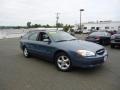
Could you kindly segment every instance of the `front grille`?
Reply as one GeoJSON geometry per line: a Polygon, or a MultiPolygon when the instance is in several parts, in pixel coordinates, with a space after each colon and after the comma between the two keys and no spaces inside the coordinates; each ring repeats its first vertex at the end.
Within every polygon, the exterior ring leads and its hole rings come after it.
{"type": "Polygon", "coordinates": [[[95,54],[99,55],[103,55],[105,51],[105,49],[101,49],[95,52],[97,53],[95,54]]]}

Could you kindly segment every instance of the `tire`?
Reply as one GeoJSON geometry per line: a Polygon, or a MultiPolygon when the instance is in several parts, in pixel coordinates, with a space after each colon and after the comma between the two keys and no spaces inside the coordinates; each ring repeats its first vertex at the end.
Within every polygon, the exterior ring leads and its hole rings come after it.
{"type": "Polygon", "coordinates": [[[72,65],[71,61],[68,55],[63,52],[58,53],[55,57],[55,64],[58,70],[65,72],[70,71],[72,66],[72,65]]]}
{"type": "Polygon", "coordinates": [[[23,49],[23,55],[27,58],[31,57],[30,56],[30,55],[26,47],[23,49]]]}
{"type": "Polygon", "coordinates": [[[111,44],[111,48],[115,48],[115,45],[113,44],[111,44]]]}

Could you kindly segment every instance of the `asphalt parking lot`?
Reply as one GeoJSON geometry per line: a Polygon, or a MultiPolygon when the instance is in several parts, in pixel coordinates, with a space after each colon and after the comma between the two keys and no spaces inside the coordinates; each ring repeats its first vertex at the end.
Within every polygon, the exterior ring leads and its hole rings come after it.
{"type": "MultiPolygon", "coordinates": [[[[22,53],[22,52],[19,47],[19,40],[18,38],[16,39],[8,39],[0,40],[0,90],[120,90],[120,50],[119,48],[115,49],[111,49],[109,46],[105,46],[108,51],[109,55],[108,60],[105,64],[98,68],[92,69],[87,69],[75,68],[70,72],[65,72],[57,71],[55,66],[51,63],[40,59],[41,58],[33,57],[28,59],[23,56],[22,53]]],[[[76,36],[79,38],[84,37],[82,36],[76,36]]]]}

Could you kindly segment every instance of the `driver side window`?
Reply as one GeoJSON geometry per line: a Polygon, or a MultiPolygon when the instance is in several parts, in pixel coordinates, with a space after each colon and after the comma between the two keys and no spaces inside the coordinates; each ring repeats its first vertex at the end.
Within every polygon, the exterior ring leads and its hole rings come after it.
{"type": "Polygon", "coordinates": [[[44,32],[40,32],[39,35],[38,41],[42,41],[45,42],[50,40],[48,35],[44,32]]]}

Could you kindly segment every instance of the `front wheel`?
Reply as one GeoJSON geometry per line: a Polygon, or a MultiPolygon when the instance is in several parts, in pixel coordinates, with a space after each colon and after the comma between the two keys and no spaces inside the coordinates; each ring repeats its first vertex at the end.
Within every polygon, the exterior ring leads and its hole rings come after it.
{"type": "Polygon", "coordinates": [[[71,61],[68,55],[64,53],[58,53],[55,57],[55,63],[58,69],[58,70],[63,71],[65,72],[70,70],[72,65],[71,61]]]}

